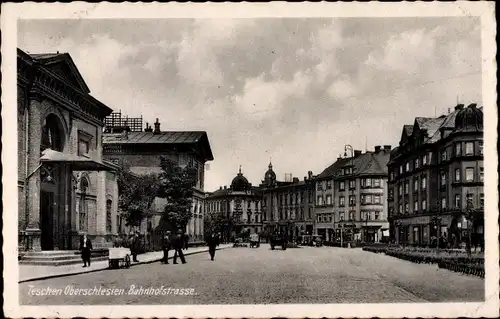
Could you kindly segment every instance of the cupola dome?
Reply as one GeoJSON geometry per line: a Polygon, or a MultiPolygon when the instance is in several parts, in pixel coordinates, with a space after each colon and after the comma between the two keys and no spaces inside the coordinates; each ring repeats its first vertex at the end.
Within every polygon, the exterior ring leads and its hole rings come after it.
{"type": "Polygon", "coordinates": [[[478,109],[476,104],[472,104],[465,108],[461,109],[457,114],[455,120],[455,131],[468,132],[478,132],[483,131],[483,114],[482,110],[478,109]]]}
{"type": "Polygon", "coordinates": [[[250,188],[250,184],[247,179],[247,178],[244,177],[241,171],[241,167],[240,166],[239,172],[236,177],[232,180],[231,187],[232,190],[235,191],[244,191],[249,189],[250,188]]]}
{"type": "Polygon", "coordinates": [[[265,174],[264,178],[264,182],[266,186],[274,186],[276,182],[276,175],[273,169],[272,163],[270,161],[267,172],[265,174]]]}

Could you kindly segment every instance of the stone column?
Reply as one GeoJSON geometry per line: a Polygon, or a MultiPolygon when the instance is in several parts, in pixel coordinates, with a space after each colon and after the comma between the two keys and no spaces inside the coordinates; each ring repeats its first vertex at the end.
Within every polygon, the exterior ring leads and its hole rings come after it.
{"type": "Polygon", "coordinates": [[[96,214],[95,237],[94,241],[97,243],[103,244],[105,243],[106,227],[106,199],[105,176],[105,172],[98,172],[93,174],[97,175],[95,181],[96,179],[96,194],[97,198],[95,214],[96,214]]]}
{"type": "Polygon", "coordinates": [[[26,189],[26,193],[27,211],[26,216],[27,223],[25,231],[28,238],[28,250],[41,251],[41,245],[40,212],[40,174],[39,167],[41,135],[42,131],[41,120],[41,106],[40,97],[31,97],[28,110],[28,130],[26,138],[28,139],[28,146],[27,151],[28,163],[26,189]]]}
{"type": "Polygon", "coordinates": [[[191,241],[195,241],[198,234],[197,231],[197,220],[198,206],[198,202],[196,198],[194,198],[193,201],[192,212],[193,210],[192,219],[193,224],[191,237],[190,239],[191,241]]]}

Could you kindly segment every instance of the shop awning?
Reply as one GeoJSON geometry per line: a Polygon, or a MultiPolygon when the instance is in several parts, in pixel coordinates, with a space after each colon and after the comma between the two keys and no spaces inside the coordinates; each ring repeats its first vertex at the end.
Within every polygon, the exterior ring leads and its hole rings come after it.
{"type": "Polygon", "coordinates": [[[66,164],[71,166],[72,170],[77,171],[112,171],[117,170],[118,166],[114,164],[106,162],[100,162],[84,157],[71,154],[67,154],[49,149],[45,149],[42,153],[40,160],[41,163],[51,163],[66,164]]]}

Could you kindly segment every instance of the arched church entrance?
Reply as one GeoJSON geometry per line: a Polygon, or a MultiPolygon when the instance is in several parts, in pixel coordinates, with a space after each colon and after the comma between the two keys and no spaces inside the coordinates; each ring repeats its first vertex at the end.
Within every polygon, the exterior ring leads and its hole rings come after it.
{"type": "MultiPolygon", "coordinates": [[[[49,164],[41,167],[40,174],[40,225],[41,235],[40,242],[42,250],[51,250],[58,249],[61,244],[58,224],[59,220],[61,201],[64,201],[63,180],[63,172],[60,165],[56,164],[49,164]]],[[[62,152],[64,145],[64,132],[59,118],[53,114],[49,114],[45,119],[43,124],[40,148],[41,153],[48,148],[56,151],[62,152]]]]}

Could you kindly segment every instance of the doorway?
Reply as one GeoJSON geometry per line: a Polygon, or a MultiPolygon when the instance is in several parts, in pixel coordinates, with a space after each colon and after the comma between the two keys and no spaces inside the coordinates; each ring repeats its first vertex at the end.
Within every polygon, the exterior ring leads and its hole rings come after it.
{"type": "Polygon", "coordinates": [[[40,191],[40,217],[41,239],[41,250],[54,250],[54,192],[40,191]]]}

